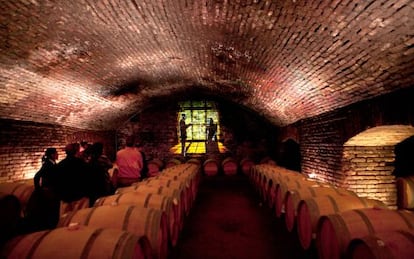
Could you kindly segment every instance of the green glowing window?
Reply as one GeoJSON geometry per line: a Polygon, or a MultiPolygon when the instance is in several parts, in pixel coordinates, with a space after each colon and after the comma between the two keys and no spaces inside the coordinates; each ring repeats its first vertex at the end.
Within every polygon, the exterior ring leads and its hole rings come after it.
{"type": "Polygon", "coordinates": [[[215,152],[223,153],[227,152],[227,148],[222,143],[218,141],[220,133],[219,116],[216,103],[211,101],[187,101],[179,103],[179,111],[177,115],[177,132],[180,139],[180,121],[182,118],[182,114],[185,114],[185,125],[191,124],[191,126],[187,127],[186,134],[187,138],[183,143],[179,138],[179,143],[170,149],[172,153],[185,155],[190,154],[216,153],[215,152]]]}
{"type": "Polygon", "coordinates": [[[186,124],[191,124],[192,126],[188,127],[187,132],[187,141],[208,141],[208,126],[210,122],[210,119],[212,119],[213,123],[217,125],[217,129],[215,133],[215,140],[219,134],[220,130],[218,123],[219,119],[219,115],[215,103],[210,101],[187,101],[178,103],[180,107],[180,111],[177,116],[178,126],[182,114],[186,114],[186,124]]]}

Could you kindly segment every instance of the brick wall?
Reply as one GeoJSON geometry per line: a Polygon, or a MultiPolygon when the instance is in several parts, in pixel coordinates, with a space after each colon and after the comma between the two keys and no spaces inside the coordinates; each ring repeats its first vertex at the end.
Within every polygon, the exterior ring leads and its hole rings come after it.
{"type": "MultiPolygon", "coordinates": [[[[379,156],[384,156],[379,163],[385,167],[380,170],[375,166],[371,171],[372,162],[368,156],[368,150],[365,157],[354,157],[356,149],[348,148],[345,151],[344,144],[351,138],[367,129],[382,125],[401,125],[414,126],[414,105],[411,100],[414,96],[414,89],[409,89],[360,103],[304,120],[295,124],[298,129],[302,160],[302,172],[309,175],[313,175],[319,180],[361,191],[365,196],[369,193],[378,192],[377,196],[392,207],[395,202],[393,176],[390,176],[390,167],[394,145],[385,145],[375,148],[369,148],[371,152],[377,151],[379,156]],[[371,190],[362,190],[358,186],[354,186],[354,179],[365,180],[371,190]],[[359,171],[357,178],[346,178],[355,173],[344,172],[353,167],[359,171]],[[345,155],[350,157],[351,161],[360,161],[360,163],[350,163],[348,159],[343,159],[345,155]],[[380,184],[377,178],[383,179],[380,184]],[[379,174],[374,176],[375,172],[379,174]]],[[[362,145],[360,152],[367,145],[362,145]]]]}
{"type": "Polygon", "coordinates": [[[394,150],[394,146],[345,146],[342,164],[342,169],[345,179],[342,186],[353,191],[362,197],[367,197],[380,200],[382,201],[391,208],[396,208],[396,193],[395,176],[392,174],[394,169],[393,162],[395,157],[394,150]]]}
{"type": "Polygon", "coordinates": [[[126,123],[118,128],[116,138],[117,136],[117,148],[118,150],[125,146],[125,140],[126,136],[134,135],[138,139],[144,143],[144,151],[148,160],[155,158],[158,158],[162,160],[167,160],[173,157],[175,154],[170,153],[170,149],[178,143],[177,128],[177,114],[178,110],[176,105],[172,104],[165,104],[165,105],[154,107],[146,110],[138,114],[126,123]]]}
{"type": "Polygon", "coordinates": [[[32,178],[36,172],[41,168],[41,159],[47,147],[57,147],[59,154],[59,161],[65,157],[64,148],[67,143],[78,142],[84,140],[91,142],[95,142],[100,141],[104,143],[105,153],[113,159],[115,147],[114,142],[115,136],[113,132],[105,131],[100,132],[96,131],[81,130],[74,128],[54,125],[29,122],[17,121],[0,119],[0,127],[1,131],[0,138],[0,182],[4,182],[32,178]]]}
{"type": "Polygon", "coordinates": [[[316,179],[336,185],[339,185],[343,178],[341,172],[341,161],[343,146],[343,119],[336,114],[329,114],[310,119],[303,123],[300,128],[300,145],[302,160],[301,168],[303,173],[314,175],[316,179]]]}

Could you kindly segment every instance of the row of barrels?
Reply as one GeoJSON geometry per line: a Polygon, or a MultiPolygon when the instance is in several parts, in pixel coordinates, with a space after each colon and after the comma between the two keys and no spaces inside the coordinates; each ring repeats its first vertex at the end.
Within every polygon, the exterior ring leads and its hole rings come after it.
{"type": "MultiPolygon", "coordinates": [[[[227,157],[223,159],[215,158],[211,157],[206,159],[202,163],[202,172],[207,176],[214,176],[222,173],[225,175],[235,175],[239,173],[245,174],[249,173],[252,166],[256,164],[254,160],[250,158],[244,158],[239,160],[233,157],[227,157]]],[[[173,166],[181,164],[181,160],[175,158],[171,159],[165,163],[161,159],[155,158],[148,161],[149,176],[157,176],[164,169],[173,166]]],[[[264,157],[259,163],[276,163],[268,157],[264,157]]],[[[199,162],[201,161],[195,158],[186,161],[191,163],[195,160],[199,162]]]]}
{"type": "Polygon", "coordinates": [[[195,163],[185,163],[162,170],[162,174],[156,177],[152,177],[142,182],[137,182],[129,187],[119,188],[114,195],[102,197],[96,201],[93,207],[89,208],[88,202],[78,201],[79,207],[62,215],[56,228],[49,230],[35,232],[16,236],[7,241],[1,250],[0,257],[5,258],[48,258],[62,256],[66,258],[155,258],[167,258],[169,249],[176,245],[185,217],[189,212],[196,196],[200,177],[200,165],[195,163]]]}
{"type": "Polygon", "coordinates": [[[275,213],[277,217],[284,217],[285,224],[288,231],[292,231],[296,228],[297,235],[302,248],[306,250],[315,245],[319,258],[361,258],[361,254],[369,258],[406,258],[414,256],[414,213],[406,210],[390,210],[381,201],[360,197],[351,191],[313,180],[297,172],[274,165],[262,164],[253,166],[249,174],[250,179],[261,198],[275,213]],[[386,253],[380,251],[386,249],[388,256],[392,253],[393,257],[375,257],[386,253]],[[374,246],[382,236],[386,236],[380,245],[374,246]],[[404,248],[408,244],[412,246],[408,249],[404,248]],[[392,236],[396,239],[387,239],[392,236]]]}

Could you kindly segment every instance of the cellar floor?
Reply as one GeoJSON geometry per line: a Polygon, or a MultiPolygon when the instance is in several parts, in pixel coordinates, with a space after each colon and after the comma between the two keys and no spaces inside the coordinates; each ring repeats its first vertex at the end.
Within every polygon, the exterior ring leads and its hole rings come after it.
{"type": "Polygon", "coordinates": [[[316,253],[313,247],[305,252],[300,246],[296,233],[296,229],[291,233],[286,230],[283,217],[278,219],[269,208],[261,203],[259,198],[246,176],[242,175],[230,176],[221,175],[212,177],[204,177],[200,183],[198,195],[189,215],[186,219],[177,246],[170,251],[169,259],[191,259],[195,258],[204,259],[222,258],[231,259],[237,259],[298,258],[316,258],[316,253]]]}

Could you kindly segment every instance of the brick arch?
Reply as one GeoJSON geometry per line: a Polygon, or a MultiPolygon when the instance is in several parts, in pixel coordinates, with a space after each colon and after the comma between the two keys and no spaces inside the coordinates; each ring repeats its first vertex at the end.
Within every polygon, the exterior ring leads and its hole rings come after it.
{"type": "Polygon", "coordinates": [[[294,126],[286,126],[282,132],[281,131],[280,138],[280,142],[282,143],[287,141],[290,139],[296,142],[296,143],[300,143],[299,132],[298,128],[294,126]]]}
{"type": "Polygon", "coordinates": [[[396,145],[414,134],[414,127],[407,125],[389,125],[385,126],[380,126],[368,129],[352,137],[344,143],[344,146],[342,159],[343,187],[352,190],[362,197],[367,197],[380,200],[391,208],[396,208],[396,191],[394,171],[395,154],[394,151],[396,145]]]}

